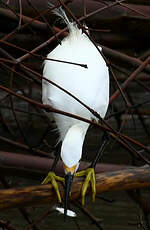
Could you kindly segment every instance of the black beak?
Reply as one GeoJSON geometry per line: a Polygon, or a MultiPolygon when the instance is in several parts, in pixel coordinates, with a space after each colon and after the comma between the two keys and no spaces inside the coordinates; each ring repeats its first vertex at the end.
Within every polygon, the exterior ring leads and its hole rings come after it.
{"type": "Polygon", "coordinates": [[[65,177],[65,192],[64,207],[64,219],[66,219],[67,213],[68,201],[71,185],[73,180],[73,176],[69,171],[65,177]]]}

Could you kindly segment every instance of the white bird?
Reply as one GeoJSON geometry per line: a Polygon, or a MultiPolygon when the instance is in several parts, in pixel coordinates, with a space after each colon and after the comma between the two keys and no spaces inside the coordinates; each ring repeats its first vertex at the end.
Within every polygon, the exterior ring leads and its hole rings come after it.
{"type": "MultiPolygon", "coordinates": [[[[48,79],[54,82],[78,98],[84,103],[97,112],[104,119],[109,103],[109,76],[108,69],[104,60],[100,53],[85,33],[83,33],[81,29],[79,29],[76,23],[69,20],[64,11],[60,8],[54,12],[63,19],[67,26],[69,31],[68,36],[64,38],[60,44],[51,52],[46,56],[49,58],[78,63],[86,63],[87,69],[80,66],[46,60],[44,64],[43,76],[48,79]]],[[[82,149],[85,136],[89,126],[89,124],[79,120],[66,116],[58,114],[53,114],[60,134],[60,138],[62,142],[61,151],[60,155],[64,165],[65,178],[66,184],[66,197],[68,197],[71,184],[73,177],[77,170],[79,165],[79,162],[82,156],[82,149]]],[[[92,113],[86,108],[73,98],[47,81],[42,79],[42,100],[44,104],[50,105],[56,109],[62,110],[88,119],[96,119],[92,113]]],[[[95,176],[93,169],[89,169],[85,172],[76,174],[79,175],[87,174],[87,180],[92,182],[93,180],[93,200],[95,196],[95,176]]],[[[47,183],[50,179],[52,181],[54,178],[61,179],[54,174],[50,172],[43,183],[47,183]]],[[[84,203],[84,198],[87,187],[87,182],[86,180],[82,195],[82,203],[84,203]]],[[[55,188],[60,202],[61,199],[56,183],[55,188]]],[[[65,204],[65,212],[67,212],[67,204],[65,204]]],[[[101,47],[99,47],[100,51],[101,47]]]]}

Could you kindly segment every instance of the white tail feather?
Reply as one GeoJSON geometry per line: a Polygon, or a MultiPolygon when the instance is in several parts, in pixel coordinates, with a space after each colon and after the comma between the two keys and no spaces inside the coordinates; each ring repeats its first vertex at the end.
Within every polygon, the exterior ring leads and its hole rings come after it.
{"type": "MultiPolygon", "coordinates": [[[[77,26],[75,22],[71,22],[67,16],[65,12],[62,8],[62,6],[60,6],[60,7],[53,10],[52,11],[54,14],[63,19],[63,21],[67,26],[69,30],[70,31],[75,30],[73,29],[77,28],[77,26]]],[[[50,7],[54,7],[54,5],[53,4],[49,2],[48,4],[50,7]]]]}

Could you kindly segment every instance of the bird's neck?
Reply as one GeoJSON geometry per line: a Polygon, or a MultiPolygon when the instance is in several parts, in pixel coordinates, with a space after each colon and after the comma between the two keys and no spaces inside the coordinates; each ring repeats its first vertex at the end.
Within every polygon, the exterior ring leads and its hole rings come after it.
{"type": "Polygon", "coordinates": [[[89,126],[89,124],[85,123],[78,123],[80,124],[73,125],[67,132],[62,144],[61,151],[61,157],[65,165],[69,166],[67,167],[71,167],[74,165],[78,164],[78,163],[81,158],[82,154],[82,150],[83,144],[87,130],[89,126]]]}

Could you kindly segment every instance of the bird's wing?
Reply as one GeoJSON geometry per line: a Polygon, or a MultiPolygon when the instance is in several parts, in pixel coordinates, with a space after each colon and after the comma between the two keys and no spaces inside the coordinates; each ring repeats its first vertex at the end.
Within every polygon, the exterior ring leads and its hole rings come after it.
{"type": "Polygon", "coordinates": [[[42,82],[42,98],[43,104],[49,104],[48,101],[48,96],[47,98],[48,94],[48,86],[49,88],[48,83],[47,81],[43,79],[42,82]]]}
{"type": "Polygon", "coordinates": [[[94,102],[92,106],[93,109],[98,113],[99,113],[102,118],[104,118],[105,115],[107,111],[109,103],[109,71],[106,65],[104,65],[102,70],[101,68],[100,76],[100,80],[98,84],[97,84],[95,97],[94,102]]]}

